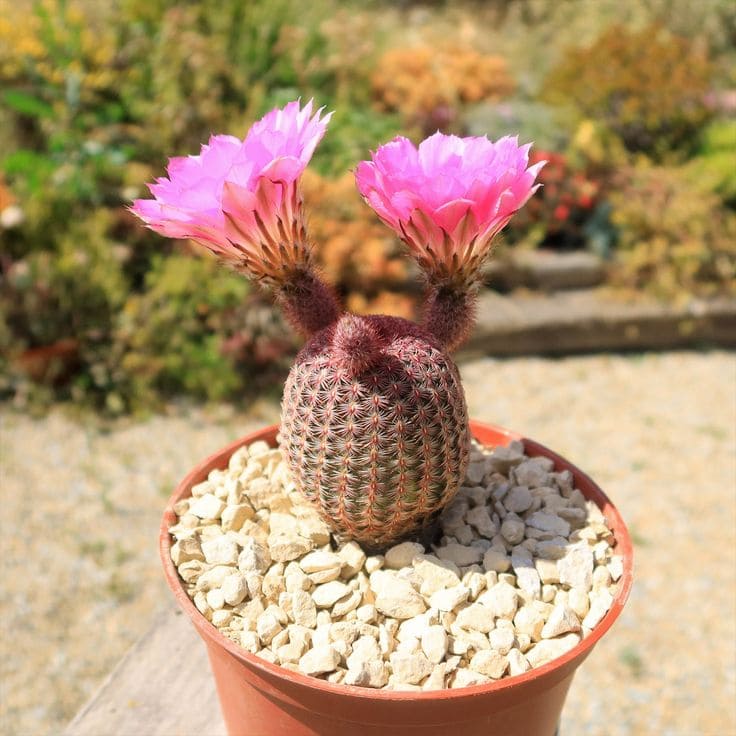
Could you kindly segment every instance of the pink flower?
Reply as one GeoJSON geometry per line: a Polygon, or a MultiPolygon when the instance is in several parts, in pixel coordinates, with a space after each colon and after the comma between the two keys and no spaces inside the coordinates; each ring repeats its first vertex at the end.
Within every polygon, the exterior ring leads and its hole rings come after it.
{"type": "Polygon", "coordinates": [[[437,280],[459,277],[472,279],[490,249],[492,239],[536,191],[535,178],[545,162],[528,167],[530,144],[519,146],[517,138],[504,137],[493,143],[485,137],[460,137],[438,133],[424,140],[417,149],[407,138],[399,137],[376,150],[371,161],[362,161],[356,171],[357,186],[363,197],[385,223],[392,227],[407,244],[413,256],[431,277],[437,280]]]}
{"type": "Polygon", "coordinates": [[[148,186],[155,199],[137,199],[130,209],[151,228],[162,235],[177,238],[193,238],[226,260],[242,268],[256,278],[274,278],[290,265],[295,265],[308,257],[298,184],[298,180],[325,131],[332,113],[320,118],[322,108],[312,115],[312,100],[301,109],[299,101],[290,102],[282,109],[274,109],[252,126],[244,140],[228,135],[212,136],[197,156],[170,158],[167,176],[148,186]]]}

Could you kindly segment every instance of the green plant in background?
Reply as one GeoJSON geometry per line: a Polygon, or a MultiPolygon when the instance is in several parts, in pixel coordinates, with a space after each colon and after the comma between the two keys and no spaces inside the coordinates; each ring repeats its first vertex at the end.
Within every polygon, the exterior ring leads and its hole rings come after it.
{"type": "Polygon", "coordinates": [[[553,103],[574,106],[581,115],[602,121],[623,140],[629,150],[661,158],[674,151],[681,150],[686,153],[691,150],[701,128],[712,115],[705,101],[714,70],[702,49],[685,38],[673,35],[656,23],[639,31],[630,31],[620,26],[611,26],[590,47],[569,50],[558,66],[550,73],[544,86],[543,97],[553,103]]]}
{"type": "Polygon", "coordinates": [[[686,170],[691,181],[698,182],[700,186],[717,195],[728,208],[736,209],[736,120],[714,120],[703,132],[697,156],[688,163],[686,170]]]}
{"type": "Polygon", "coordinates": [[[97,210],[87,219],[74,224],[56,239],[48,238],[44,248],[39,248],[16,260],[8,267],[0,291],[0,308],[6,328],[4,347],[10,357],[11,366],[10,383],[18,386],[28,376],[43,384],[60,388],[67,396],[81,365],[90,368],[94,365],[94,354],[109,349],[113,323],[126,298],[129,288],[122,268],[128,249],[116,245],[109,235],[110,217],[106,210],[97,210]]]}
{"type": "Polygon", "coordinates": [[[222,352],[223,333],[229,315],[242,304],[248,292],[248,283],[229,272],[216,271],[217,265],[214,259],[173,255],[156,259],[146,277],[145,291],[128,298],[116,328],[116,351],[120,369],[128,384],[122,388],[125,400],[131,402],[154,401],[157,394],[187,393],[198,398],[221,399],[243,385],[233,360],[222,352]]]}
{"type": "Polygon", "coordinates": [[[644,288],[663,298],[687,298],[692,294],[736,293],[736,213],[723,207],[718,197],[693,183],[686,169],[642,165],[620,171],[620,186],[610,195],[613,207],[612,220],[618,231],[616,283],[638,289],[644,288]]]}
{"type": "Polygon", "coordinates": [[[523,99],[502,100],[499,104],[483,103],[470,108],[465,117],[469,135],[486,135],[492,139],[505,135],[510,130],[517,131],[521,140],[534,140],[536,145],[545,150],[560,151],[564,150],[570,139],[571,131],[574,127],[565,118],[565,112],[540,102],[523,99]]]}

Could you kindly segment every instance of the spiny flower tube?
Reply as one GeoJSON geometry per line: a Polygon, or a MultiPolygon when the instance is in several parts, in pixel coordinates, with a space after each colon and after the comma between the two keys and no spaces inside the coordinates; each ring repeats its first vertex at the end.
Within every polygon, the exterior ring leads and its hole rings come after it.
{"type": "Polygon", "coordinates": [[[334,321],[339,313],[334,298],[313,272],[299,189],[299,179],[324,133],[332,113],[321,118],[322,109],[313,114],[311,100],[302,108],[297,100],[270,112],[251,127],[244,140],[228,135],[212,136],[199,155],[169,159],[168,177],[162,177],[149,187],[154,199],[137,199],[130,209],[153,230],[168,237],[193,239],[248,276],[275,288],[289,318],[301,331],[310,334],[334,321]],[[312,294],[317,301],[315,314],[293,313],[294,292],[312,294]]]}
{"type": "Polygon", "coordinates": [[[530,144],[520,146],[517,138],[504,137],[493,143],[485,137],[460,137],[436,133],[415,147],[407,138],[399,137],[377,149],[370,161],[362,161],[356,169],[356,183],[361,194],[382,220],[396,231],[424,272],[434,295],[428,301],[424,324],[449,348],[453,349],[461,343],[473,321],[474,298],[481,267],[490,251],[493,239],[538,188],[535,179],[545,161],[528,167],[530,144]],[[438,296],[443,303],[438,313],[433,313],[433,304],[438,296]]]}

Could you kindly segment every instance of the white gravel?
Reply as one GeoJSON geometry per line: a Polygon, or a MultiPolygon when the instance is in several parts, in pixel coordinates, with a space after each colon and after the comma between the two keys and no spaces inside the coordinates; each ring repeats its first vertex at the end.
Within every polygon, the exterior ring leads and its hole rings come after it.
{"type": "Polygon", "coordinates": [[[261,441],[233,452],[226,470],[215,470],[192,490],[201,495],[177,501],[171,557],[181,573],[186,590],[204,616],[237,645],[244,635],[247,650],[292,670],[369,687],[396,689],[409,684],[432,690],[459,686],[465,668],[495,680],[508,675],[510,649],[518,667],[543,665],[573,647],[599,623],[610,608],[618,589],[606,565],[622,560],[611,545],[614,539],[598,507],[575,489],[570,471],[557,471],[547,457],[527,458],[519,441],[499,451],[473,444],[468,474],[440,518],[437,543],[430,548],[409,540],[386,549],[382,568],[365,571],[366,556],[357,542],[339,545],[335,538],[321,546],[299,533],[299,520],[310,519],[309,526],[325,537],[330,531],[312,506],[294,489],[280,449],[263,451],[261,441]],[[503,501],[521,487],[533,498],[523,517],[516,517],[521,525],[523,542],[513,544],[501,533],[501,519],[513,513],[503,501]],[[478,563],[491,551],[510,557],[511,573],[500,583],[493,554],[488,569],[478,563]],[[493,592],[498,585],[512,590],[512,610],[499,612],[493,592]],[[538,543],[556,541],[564,551],[559,559],[550,559],[538,543]],[[374,626],[359,621],[356,608],[375,605],[374,626]],[[584,621],[567,603],[572,590],[585,602],[584,621]],[[222,522],[231,508],[246,509],[239,525],[222,522]],[[451,647],[463,654],[448,674],[447,650],[451,647]],[[548,574],[544,596],[536,564],[557,570],[548,574]],[[251,594],[243,573],[259,574],[264,574],[251,594]],[[215,515],[203,499],[228,499],[215,515]],[[297,592],[286,591],[286,577],[299,579],[297,592]],[[265,478],[271,492],[250,494],[253,485],[260,489],[265,478]],[[382,632],[388,644],[376,662],[382,632]],[[322,631],[329,632],[330,645],[320,644],[322,631]],[[221,578],[220,587],[211,587],[214,575],[221,578]],[[365,646],[352,648],[358,635],[365,646]],[[255,620],[251,614],[255,608],[261,612],[255,620]]]}

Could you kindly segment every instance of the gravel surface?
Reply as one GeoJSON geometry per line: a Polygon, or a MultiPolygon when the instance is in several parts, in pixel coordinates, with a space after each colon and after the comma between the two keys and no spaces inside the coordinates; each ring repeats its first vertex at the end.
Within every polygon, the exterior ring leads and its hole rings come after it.
{"type": "MultiPolygon", "coordinates": [[[[562,724],[562,736],[666,735],[671,736],[730,736],[736,731],[736,354],[721,352],[626,356],[592,356],[560,359],[479,360],[462,365],[471,416],[517,429],[562,453],[594,477],[623,512],[635,541],[635,586],[625,613],[580,670],[570,692],[562,724]]],[[[170,600],[159,571],[156,543],[160,512],[174,484],[196,461],[250,429],[277,420],[278,408],[262,404],[241,415],[224,408],[177,408],[146,421],[103,426],[95,420],[71,419],[59,410],[39,420],[3,410],[1,431],[3,583],[0,593],[0,733],[24,736],[58,733],[129,646],[147,629],[152,612],[170,600]]]]}
{"type": "Polygon", "coordinates": [[[431,690],[467,687],[522,673],[569,652],[602,621],[617,595],[625,561],[610,547],[613,535],[598,507],[575,488],[571,471],[554,472],[554,461],[545,457],[528,458],[520,441],[493,450],[472,443],[469,464],[458,492],[439,517],[436,539],[431,546],[408,540],[393,545],[382,554],[372,554],[355,539],[345,543],[330,537],[329,523],[293,485],[283,453],[260,440],[233,452],[225,469],[216,469],[174,505],[175,523],[168,528],[175,541],[169,553],[197,610],[233,642],[268,662],[334,683],[399,690],[431,690]]]}

